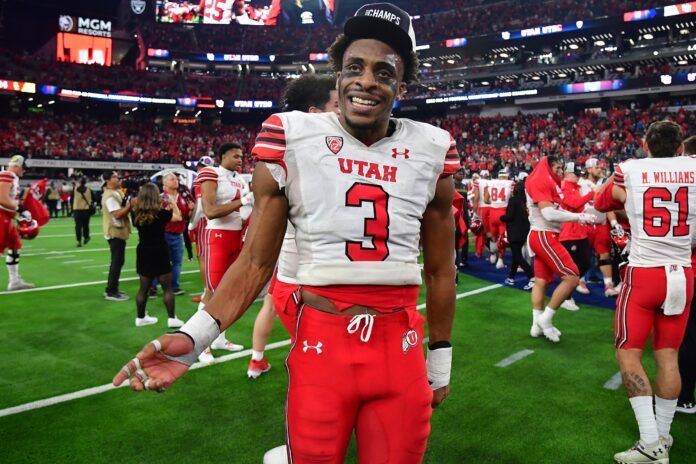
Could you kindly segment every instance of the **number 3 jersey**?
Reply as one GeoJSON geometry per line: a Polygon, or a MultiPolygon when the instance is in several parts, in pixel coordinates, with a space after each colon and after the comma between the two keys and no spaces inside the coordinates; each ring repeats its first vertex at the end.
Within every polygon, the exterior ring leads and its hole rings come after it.
{"type": "Polygon", "coordinates": [[[368,147],[345,131],[334,113],[311,114],[299,112],[274,114],[264,122],[253,151],[256,160],[275,164],[271,171],[288,198],[290,222],[295,226],[299,263],[296,282],[304,285],[321,286],[350,284],[361,285],[421,285],[421,275],[418,263],[421,222],[426,208],[434,196],[437,182],[441,177],[453,174],[461,165],[455,144],[449,133],[433,126],[406,119],[392,119],[395,126],[393,133],[368,147]]]}
{"type": "Polygon", "coordinates": [[[691,266],[691,255],[692,241],[696,232],[696,157],[684,156],[671,158],[648,158],[628,161],[620,164],[617,168],[614,177],[614,184],[626,190],[625,208],[629,221],[632,233],[629,260],[629,264],[636,267],[657,267],[671,265],[691,266]]]}

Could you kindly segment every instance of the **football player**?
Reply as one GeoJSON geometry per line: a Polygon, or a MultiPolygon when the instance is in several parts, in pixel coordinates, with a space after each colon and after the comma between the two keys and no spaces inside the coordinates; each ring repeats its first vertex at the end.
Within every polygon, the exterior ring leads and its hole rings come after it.
{"type": "Polygon", "coordinates": [[[7,170],[0,172],[0,253],[8,250],[5,262],[9,274],[8,291],[13,291],[34,288],[33,284],[25,282],[19,275],[19,266],[21,241],[14,219],[20,206],[20,197],[19,178],[23,176],[27,167],[24,157],[15,154],[9,161],[7,170]]]}
{"type": "MultiPolygon", "coordinates": [[[[294,227],[288,223],[276,270],[271,282],[268,293],[254,323],[252,346],[252,356],[247,372],[248,377],[255,378],[270,370],[271,366],[264,356],[265,346],[272,329],[276,314],[280,316],[281,320],[291,334],[295,325],[297,290],[296,273],[298,265],[298,258],[294,227]]],[[[336,81],[334,77],[306,74],[288,84],[283,99],[283,111],[300,111],[309,113],[338,112],[338,100],[336,86],[336,81]]]]}
{"type": "Polygon", "coordinates": [[[562,202],[561,191],[561,178],[564,166],[563,162],[557,158],[549,156],[542,158],[526,180],[525,185],[531,230],[528,239],[529,249],[535,254],[534,267],[535,281],[531,296],[532,304],[533,322],[530,332],[531,337],[544,336],[553,342],[559,342],[561,333],[553,324],[553,317],[562,303],[569,298],[578,284],[578,269],[568,252],[559,242],[559,233],[564,222],[590,223],[593,217],[580,213],[573,213],[563,210],[558,207],[562,202]],[[553,282],[555,274],[562,280],[552,294],[550,299],[544,310],[544,301],[548,285],[553,282]]]}
{"type": "Polygon", "coordinates": [[[616,354],[625,388],[638,424],[640,439],[632,448],[614,455],[617,463],[668,463],[673,440],[670,431],[681,385],[678,363],[678,351],[686,329],[694,287],[691,252],[696,235],[696,209],[688,205],[696,205],[696,158],[692,156],[677,156],[683,151],[681,126],[671,121],[658,121],[650,125],[645,135],[644,148],[648,154],[647,158],[626,161],[618,166],[612,178],[595,196],[595,207],[600,211],[626,209],[632,234],[624,281],[618,298],[615,320],[615,338],[616,354]],[[650,381],[641,363],[644,346],[651,334],[657,370],[654,399],[650,381]]]}
{"type": "Polygon", "coordinates": [[[290,463],[343,462],[350,438],[355,429],[360,462],[420,463],[425,452],[432,410],[448,396],[452,354],[450,340],[455,301],[454,220],[451,211],[454,189],[451,176],[461,164],[453,138],[445,131],[423,123],[390,117],[395,99],[403,97],[407,84],[416,78],[418,62],[410,15],[392,4],[380,3],[361,7],[329,50],[337,73],[340,114],[278,113],[265,121],[253,152],[257,160],[253,182],[256,201],[248,237],[240,257],[226,274],[204,311],[198,311],[178,333],[163,335],[148,345],[113,378],[117,386],[130,377],[132,390],[164,390],[185,373],[200,352],[226,328],[239,319],[272,274],[283,241],[288,217],[295,228],[299,259],[297,280],[302,289],[293,345],[288,356],[287,446],[290,463]],[[429,339],[427,364],[421,349],[425,320],[416,309],[422,273],[418,263],[420,241],[423,247],[429,339]]]}
{"type": "MultiPolygon", "coordinates": [[[[205,282],[205,277],[204,256],[206,245],[206,236],[205,232],[206,228],[207,220],[203,211],[201,196],[200,185],[195,182],[192,186],[193,196],[195,200],[193,211],[191,215],[188,227],[189,235],[191,239],[196,245],[196,252],[201,280],[205,282]]],[[[203,156],[198,161],[195,169],[198,174],[202,168],[214,166],[214,160],[209,156],[203,156]]],[[[192,299],[193,302],[200,303],[206,290],[205,284],[202,294],[192,299]]]]}
{"type": "MultiPolygon", "coordinates": [[[[241,250],[243,221],[239,209],[244,206],[253,204],[253,193],[249,192],[248,184],[240,175],[243,154],[241,145],[235,142],[227,142],[219,147],[217,155],[218,166],[202,168],[195,181],[200,187],[202,208],[207,220],[205,234],[206,250],[204,260],[206,291],[198,307],[199,311],[203,310],[210,297],[214,293],[227,269],[236,261],[241,250]]],[[[223,330],[209,348],[240,352],[244,347],[226,339],[223,330]]],[[[212,363],[212,355],[209,349],[201,353],[201,362],[212,363]]]]}
{"type": "MultiPolygon", "coordinates": [[[[500,219],[506,212],[507,205],[512,191],[513,181],[509,179],[509,173],[505,170],[501,170],[498,174],[498,178],[494,180],[488,180],[484,187],[484,206],[488,205],[489,229],[491,240],[491,249],[497,250],[496,265],[497,270],[505,267],[503,260],[506,246],[502,238],[504,237],[506,228],[504,222],[500,219]]],[[[495,256],[496,252],[492,251],[495,256]]]]}
{"type": "MultiPolygon", "coordinates": [[[[598,221],[596,224],[586,225],[588,232],[588,238],[591,245],[597,255],[599,268],[603,276],[604,288],[604,293],[606,297],[614,297],[619,294],[614,287],[612,277],[611,246],[610,229],[608,219],[614,229],[620,227],[613,212],[607,213],[598,212],[594,207],[591,200],[585,208],[585,212],[596,216],[598,221]]],[[[585,163],[586,177],[580,179],[578,183],[581,195],[593,194],[600,187],[603,180],[603,170],[598,159],[594,158],[589,158],[585,163]]],[[[581,279],[579,286],[579,293],[589,294],[589,290],[586,286],[584,279],[581,279]]]]}
{"type": "MultiPolygon", "coordinates": [[[[483,227],[482,233],[476,236],[475,245],[475,252],[478,257],[483,257],[484,249],[490,244],[490,230],[489,219],[490,205],[485,203],[484,198],[484,194],[486,186],[490,179],[490,175],[489,171],[484,169],[480,173],[478,178],[474,177],[473,184],[473,191],[474,195],[473,200],[474,210],[481,219],[483,227]]],[[[496,256],[492,253],[490,257],[491,263],[495,264],[497,260],[496,256]]]]}

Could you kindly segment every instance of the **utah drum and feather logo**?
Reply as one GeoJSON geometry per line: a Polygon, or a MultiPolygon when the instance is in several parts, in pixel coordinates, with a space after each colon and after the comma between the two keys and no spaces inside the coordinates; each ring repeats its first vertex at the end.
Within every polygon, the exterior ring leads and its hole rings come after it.
{"type": "Polygon", "coordinates": [[[339,154],[338,153],[341,149],[343,145],[343,138],[339,136],[327,136],[325,140],[326,140],[326,144],[329,149],[335,154],[339,154]]]}

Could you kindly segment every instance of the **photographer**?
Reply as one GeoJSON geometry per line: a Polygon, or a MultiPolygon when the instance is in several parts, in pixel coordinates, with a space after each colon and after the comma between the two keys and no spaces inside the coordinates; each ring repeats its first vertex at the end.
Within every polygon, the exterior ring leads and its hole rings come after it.
{"type": "Polygon", "coordinates": [[[126,242],[130,236],[131,226],[129,215],[131,207],[120,190],[121,182],[118,172],[114,171],[105,171],[102,176],[105,184],[102,196],[102,222],[104,235],[110,247],[111,259],[107,285],[104,295],[107,301],[128,301],[128,295],[118,289],[121,271],[125,260],[125,254],[126,242]]]}

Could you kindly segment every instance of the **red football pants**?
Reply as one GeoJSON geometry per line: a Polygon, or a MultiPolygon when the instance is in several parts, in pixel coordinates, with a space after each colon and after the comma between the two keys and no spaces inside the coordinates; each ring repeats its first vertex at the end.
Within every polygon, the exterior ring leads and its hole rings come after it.
{"type": "Polygon", "coordinates": [[[299,309],[296,337],[286,362],[289,378],[287,402],[287,439],[289,462],[296,464],[316,463],[343,464],[348,443],[355,429],[360,463],[416,464],[421,462],[426,449],[430,426],[432,391],[428,383],[422,344],[424,318],[413,309],[375,316],[369,339],[364,343],[365,323],[353,334],[346,331],[353,317],[326,313],[304,305],[299,309]]]}
{"type": "Polygon", "coordinates": [[[534,264],[534,276],[551,283],[554,279],[554,274],[560,277],[567,276],[579,276],[579,271],[571,256],[559,240],[559,233],[548,231],[533,231],[530,232],[528,239],[529,246],[535,255],[534,264]]]}
{"type": "Polygon", "coordinates": [[[610,228],[609,224],[605,223],[606,224],[588,225],[586,226],[588,231],[588,238],[591,246],[598,255],[603,254],[609,254],[611,249],[611,241],[610,228]]]}
{"type": "Polygon", "coordinates": [[[626,266],[625,274],[622,287],[618,297],[615,315],[615,347],[622,349],[643,349],[648,338],[652,331],[653,337],[653,349],[657,350],[666,348],[679,349],[685,333],[689,317],[690,307],[694,292],[694,277],[692,268],[684,268],[687,287],[687,301],[683,314],[666,316],[661,309],[666,296],[667,284],[665,271],[664,267],[644,268],[626,266]]]}
{"type": "Polygon", "coordinates": [[[298,285],[284,282],[278,279],[277,272],[275,272],[270,284],[268,293],[271,295],[274,308],[281,322],[293,338],[296,330],[297,313],[299,301],[299,289],[298,285]]]}
{"type": "Polygon", "coordinates": [[[219,284],[228,268],[235,262],[241,251],[241,231],[229,230],[207,229],[204,235],[206,239],[206,247],[203,255],[206,281],[205,283],[208,290],[214,291],[219,284]]]}
{"type": "Polygon", "coordinates": [[[4,253],[5,249],[16,250],[21,249],[21,242],[18,231],[13,219],[15,214],[6,211],[0,210],[0,253],[4,253]]]}
{"type": "Polygon", "coordinates": [[[489,218],[490,230],[493,240],[498,243],[498,251],[502,256],[505,252],[505,247],[502,242],[502,238],[505,234],[506,228],[506,224],[502,222],[501,218],[506,212],[506,208],[490,208],[489,218]]]}

